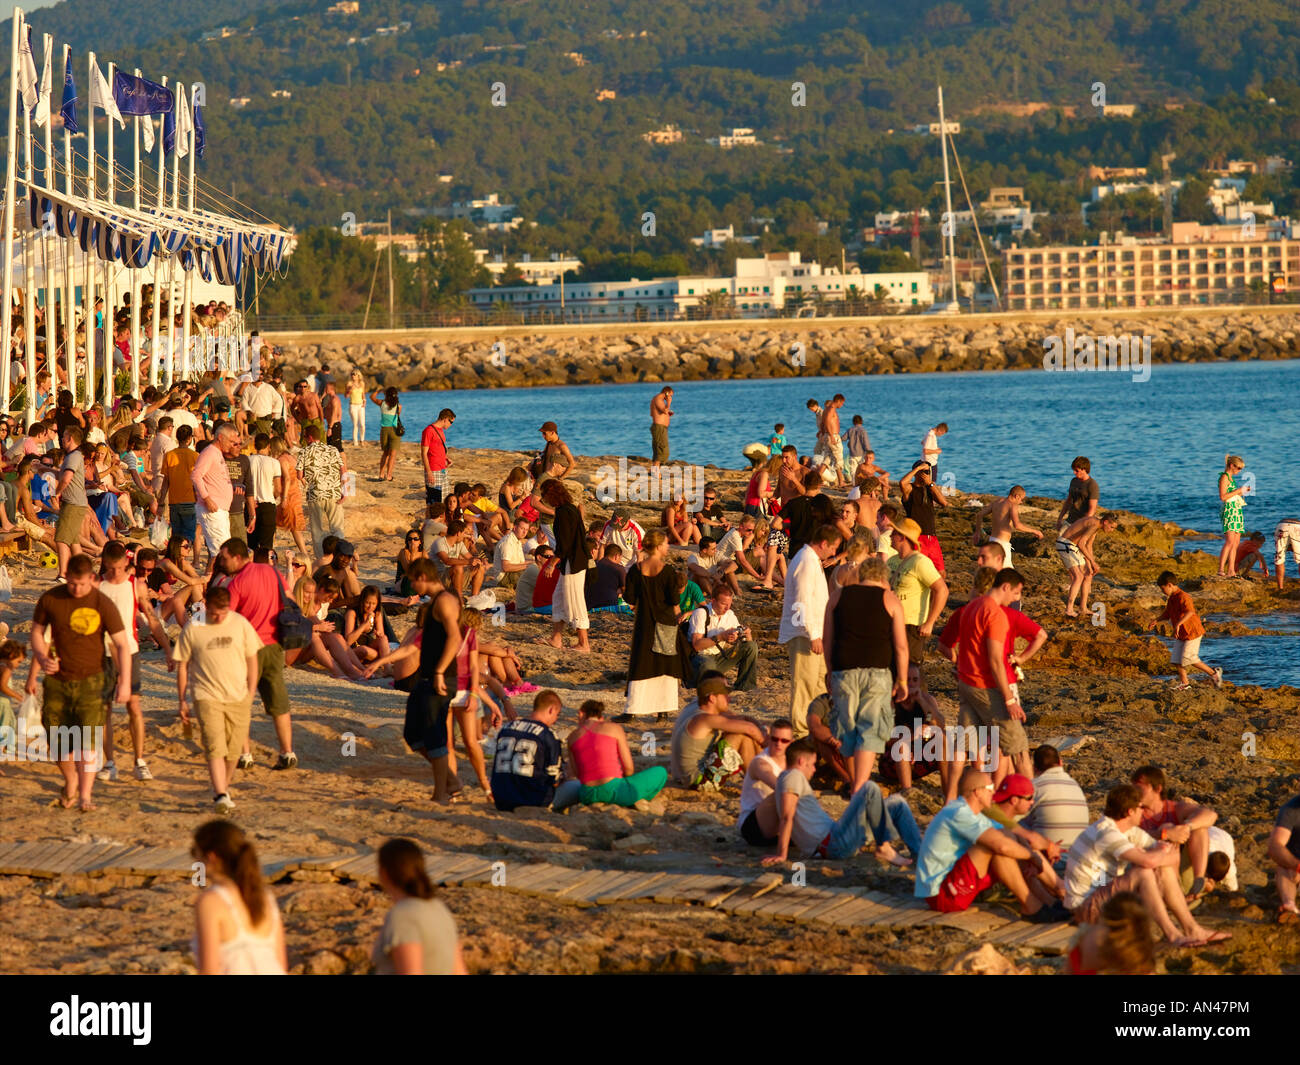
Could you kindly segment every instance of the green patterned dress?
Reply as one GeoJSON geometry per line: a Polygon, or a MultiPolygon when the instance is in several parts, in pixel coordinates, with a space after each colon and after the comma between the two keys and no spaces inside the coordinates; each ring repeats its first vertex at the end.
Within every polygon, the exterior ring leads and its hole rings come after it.
{"type": "MultiPolygon", "coordinates": [[[[1221,510],[1222,527],[1225,534],[1231,532],[1244,533],[1244,509],[1245,503],[1243,497],[1237,496],[1223,502],[1221,510]]],[[[1238,486],[1233,475],[1228,474],[1228,493],[1236,490],[1238,486]]]]}

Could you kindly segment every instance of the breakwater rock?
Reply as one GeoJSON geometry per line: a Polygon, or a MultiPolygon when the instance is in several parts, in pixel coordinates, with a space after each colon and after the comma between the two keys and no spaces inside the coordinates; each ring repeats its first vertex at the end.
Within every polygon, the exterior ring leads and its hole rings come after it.
{"type": "Polygon", "coordinates": [[[360,368],[370,385],[394,386],[403,391],[585,384],[1044,368],[1046,357],[1073,359],[1082,367],[1089,340],[1101,366],[1114,357],[1112,340],[1129,338],[1122,370],[1137,373],[1144,359],[1152,363],[1293,358],[1300,354],[1300,312],[1260,308],[1208,313],[1190,311],[1093,315],[1020,315],[943,318],[909,317],[750,322],[667,323],[652,325],[482,328],[473,330],[356,334],[288,334],[269,338],[283,348],[283,364],[290,373],[313,371],[326,362],[336,375],[360,368]]]}

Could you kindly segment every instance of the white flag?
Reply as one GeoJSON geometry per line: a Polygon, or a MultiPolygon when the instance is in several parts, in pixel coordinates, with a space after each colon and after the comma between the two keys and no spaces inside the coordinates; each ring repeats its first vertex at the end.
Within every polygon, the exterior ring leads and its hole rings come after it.
{"type": "Polygon", "coordinates": [[[183,84],[178,84],[176,96],[177,116],[176,121],[174,150],[178,158],[184,158],[189,152],[191,139],[194,128],[192,112],[188,102],[183,84]]]}
{"type": "Polygon", "coordinates": [[[44,37],[44,67],[39,86],[38,99],[32,121],[39,126],[44,126],[49,122],[51,102],[53,59],[53,41],[51,35],[47,34],[44,37]]]}
{"type": "Polygon", "coordinates": [[[24,19],[19,20],[19,47],[18,84],[25,106],[30,111],[38,105],[38,77],[30,42],[29,29],[24,19]]]}
{"type": "Polygon", "coordinates": [[[114,118],[118,121],[121,128],[125,129],[126,123],[118,108],[112,93],[97,63],[92,68],[90,92],[91,117],[93,118],[93,110],[97,107],[105,112],[110,118],[114,118]]]}
{"type": "Polygon", "coordinates": [[[152,116],[145,115],[140,117],[142,132],[144,152],[149,153],[153,151],[155,144],[155,137],[152,116]]]}

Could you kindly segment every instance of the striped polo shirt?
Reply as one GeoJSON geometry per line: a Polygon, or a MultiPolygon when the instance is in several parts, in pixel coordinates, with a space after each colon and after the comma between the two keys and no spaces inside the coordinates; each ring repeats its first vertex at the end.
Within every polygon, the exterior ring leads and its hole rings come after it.
{"type": "Polygon", "coordinates": [[[1091,822],[1086,798],[1080,786],[1059,766],[1055,766],[1034,777],[1034,796],[1030,810],[1021,823],[1024,827],[1029,827],[1066,849],[1072,845],[1077,837],[1091,822]]]}

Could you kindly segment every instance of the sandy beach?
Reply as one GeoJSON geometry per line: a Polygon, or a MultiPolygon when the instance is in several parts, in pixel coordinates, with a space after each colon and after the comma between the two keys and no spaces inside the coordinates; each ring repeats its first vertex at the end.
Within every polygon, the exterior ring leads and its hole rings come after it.
{"type": "MultiPolygon", "coordinates": [[[[1223,691],[1199,682],[1186,692],[1170,691],[1169,652],[1141,628],[1164,608],[1154,575],[1170,567],[1205,615],[1300,611],[1300,584],[1280,597],[1269,581],[1216,580],[1210,555],[1172,555],[1178,528],[1122,513],[1123,531],[1098,540],[1094,598],[1108,606],[1105,627],[1062,616],[1066,575],[1047,541],[1016,537],[1016,565],[1026,578],[1025,611],[1048,628],[1050,640],[1028,668],[1024,691],[1031,743],[1056,735],[1089,738],[1066,762],[1098,814],[1104,793],[1144,762],[1163,765],[1178,795],[1212,806],[1236,841],[1242,891],[1212,895],[1197,912],[1199,921],[1232,932],[1232,941],[1198,950],[1160,950],[1159,969],[1171,972],[1295,972],[1300,965],[1300,936],[1272,922],[1275,901],[1263,846],[1277,809],[1300,789],[1297,690],[1233,686],[1230,662],[1223,691]]],[[[466,760],[458,758],[467,803],[435,808],[429,767],[401,742],[403,693],[334,679],[318,669],[288,671],[299,770],[273,773],[274,735],[257,701],[253,713],[254,768],[235,777],[236,818],[264,855],[333,855],[375,847],[393,835],[520,865],[543,860],[573,867],[757,874],[761,852],[744,846],[735,830],[736,793],[708,796],[669,787],[645,812],[604,807],[502,814],[485,803],[466,760]]],[[[648,904],[583,909],[485,888],[452,889],[442,895],[457,919],[470,972],[945,972],[980,943],[969,934],[945,929],[822,930],[686,907],[648,904]]],[[[192,973],[193,887],[184,882],[122,876],[44,880],[0,876],[0,898],[10,930],[0,943],[0,968],[11,973],[192,973]]],[[[212,817],[211,794],[197,739],[186,740],[176,713],[175,679],[159,651],[142,655],[148,760],[155,780],[96,784],[97,810],[86,814],[48,808],[60,785],[52,764],[3,763],[1,841],[50,840],[187,846],[195,826],[212,817]]],[[[284,915],[291,969],[302,973],[364,972],[387,902],[378,890],[300,871],[272,885],[284,915]]],[[[535,645],[551,619],[513,616],[492,634],[518,650],[531,682],[560,691],[566,708],[556,729],[562,736],[576,724],[579,701],[600,697],[614,713],[621,710],[631,617],[593,614],[592,655],[579,656],[535,645]]],[[[357,545],[363,581],[390,585],[401,534],[421,516],[423,493],[415,444],[405,443],[391,484],[376,481],[377,447],[348,448],[349,465],[358,470],[358,495],[347,504],[347,534],[357,545]]],[[[734,608],[760,642],[759,687],[735,705],[763,719],[784,715],[788,688],[786,657],[775,642],[781,600],[746,592],[734,608]]],[[[808,884],[865,887],[906,897],[913,879],[864,853],[852,861],[808,862],[808,884]]],[[[938,521],[954,602],[968,598],[974,551],[970,546],[970,500],[960,494],[938,521]]],[[[16,591],[1,615],[26,642],[34,602],[53,578],[34,556],[8,562],[16,591]]],[[[520,453],[452,450],[451,475],[498,486],[520,453]]],[[[708,468],[731,517],[739,516],[747,471],[708,468]]],[[[619,459],[580,457],[578,478],[589,519],[611,512],[591,495],[599,466],[619,459]]],[[[1026,973],[1058,973],[1064,961],[1011,947],[1002,950],[1010,965],[1026,973]]],[[[628,728],[633,751],[653,732],[658,754],[637,764],[666,764],[670,721],[628,728]]],[[[955,677],[942,661],[926,671],[944,712],[955,711],[955,677]]],[[[922,827],[942,803],[932,776],[908,795],[922,827]]],[[[1032,497],[1020,512],[1036,528],[1051,531],[1059,501],[1032,497]]],[[[657,523],[657,510],[631,503],[632,516],[648,527],[657,523]]],[[[409,612],[392,619],[400,637],[412,620],[409,612]]],[[[831,796],[824,803],[836,815],[844,799],[831,796]]],[[[116,713],[122,745],[126,714],[116,713]]]]}

